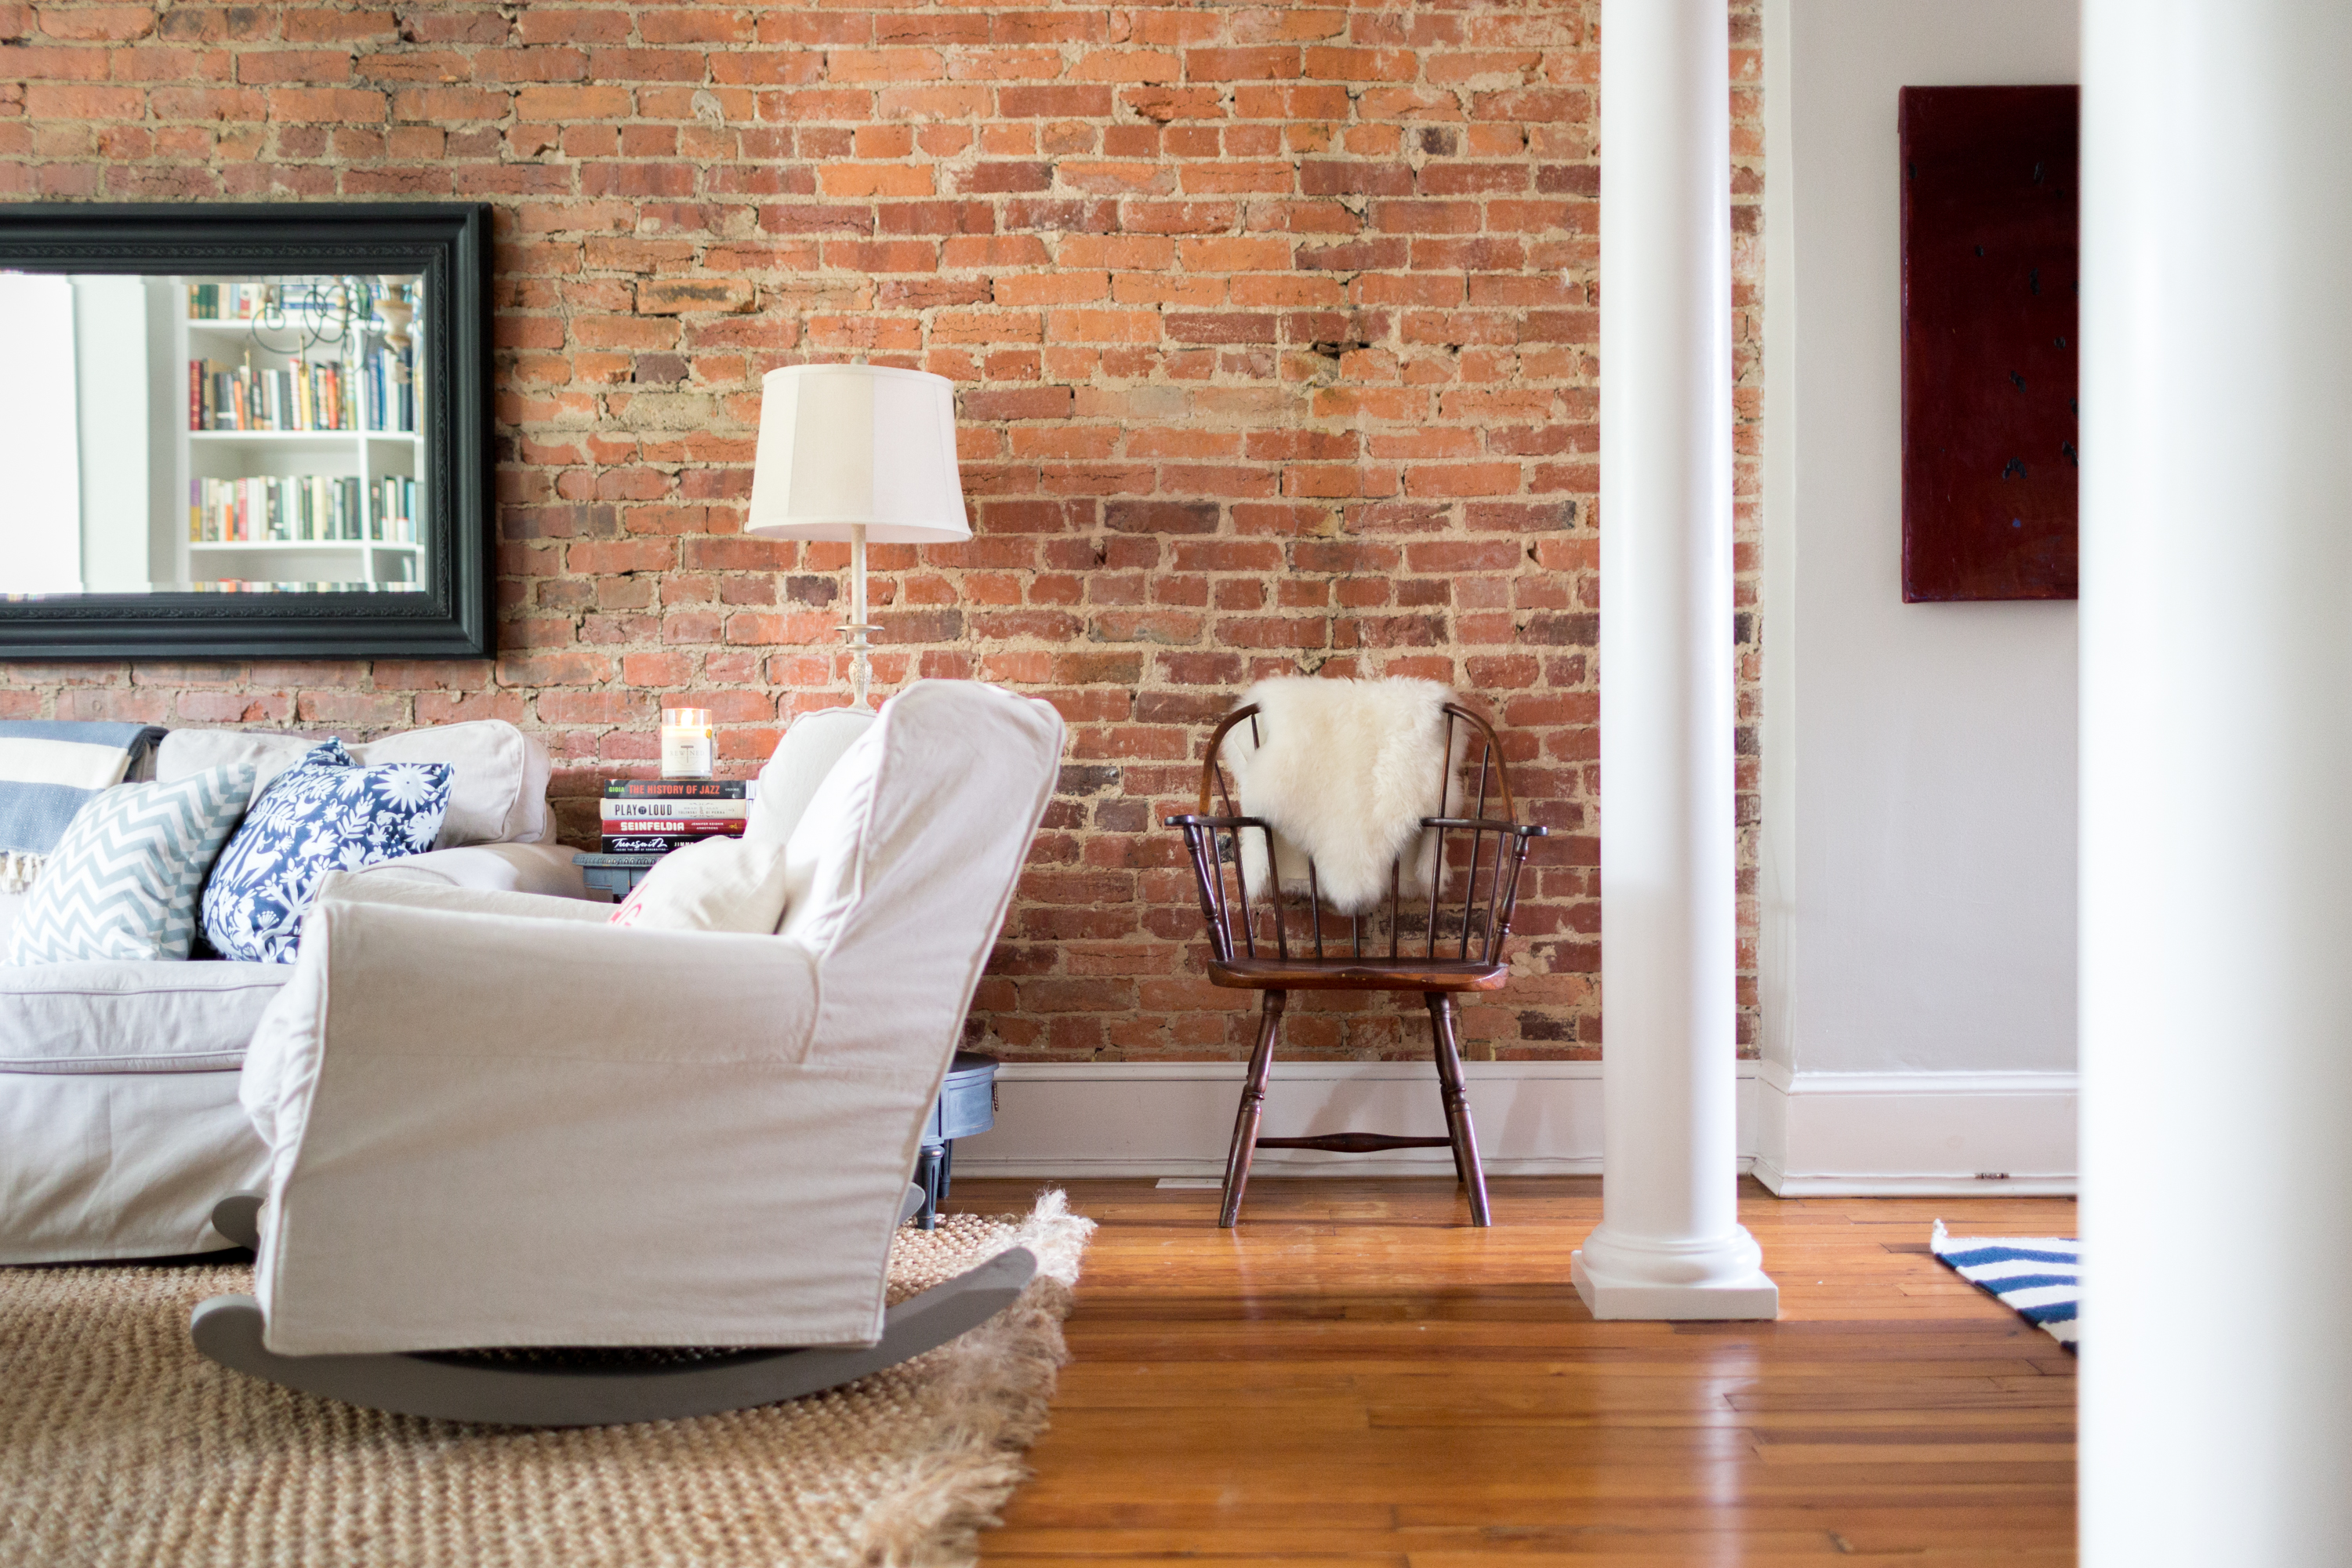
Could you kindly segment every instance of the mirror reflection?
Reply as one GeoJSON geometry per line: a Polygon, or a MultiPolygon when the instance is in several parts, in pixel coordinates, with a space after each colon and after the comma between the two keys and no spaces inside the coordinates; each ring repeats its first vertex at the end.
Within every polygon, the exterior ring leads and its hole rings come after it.
{"type": "Polygon", "coordinates": [[[196,592],[399,592],[419,590],[427,579],[428,527],[420,477],[428,473],[415,349],[427,301],[420,276],[0,274],[0,471],[10,475],[13,505],[0,511],[0,594],[10,597],[196,592]]]}

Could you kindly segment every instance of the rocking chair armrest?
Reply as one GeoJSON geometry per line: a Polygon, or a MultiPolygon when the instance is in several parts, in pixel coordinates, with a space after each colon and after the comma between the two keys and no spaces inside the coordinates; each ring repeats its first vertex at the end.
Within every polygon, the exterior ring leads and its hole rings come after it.
{"type": "MultiPolygon", "coordinates": [[[[1423,817],[1423,827],[1508,833],[1523,837],[1548,837],[1549,829],[1547,826],[1486,818],[1423,817]]],[[[1165,817],[1162,825],[1171,827],[1194,827],[1222,830],[1253,827],[1271,831],[1270,824],[1264,818],[1242,816],[1232,816],[1181,814],[1165,817]]]]}
{"type": "Polygon", "coordinates": [[[1524,824],[1499,819],[1427,817],[1421,820],[1423,827],[1506,834],[1528,838],[1549,837],[1549,828],[1543,825],[1524,824]]]}
{"type": "Polygon", "coordinates": [[[677,1069],[742,1065],[788,1068],[810,1055],[819,999],[814,961],[803,946],[782,938],[735,933],[643,931],[572,916],[580,901],[442,888],[420,882],[331,876],[307,916],[294,973],[257,1025],[241,1074],[240,1099],[257,1132],[277,1156],[289,1159],[302,1139],[330,1049],[346,1065],[370,1058],[401,1058],[434,1093],[475,1083],[504,1058],[570,1061],[580,1065],[644,1062],[677,1069]],[[545,905],[558,917],[532,919],[514,907],[545,905]]]}
{"type": "Polygon", "coordinates": [[[879,1326],[880,1297],[868,1284],[904,1195],[920,1128],[952,1042],[910,1043],[902,1061],[846,1060],[824,1049],[822,974],[814,955],[792,939],[757,934],[647,930],[328,897],[311,910],[293,975],[255,1032],[240,1094],[269,1152],[256,1294],[269,1314],[269,1348],[304,1355],[537,1342],[724,1344],[870,1342],[879,1326]],[[785,1317],[823,1324],[783,1338],[756,1324],[785,1317]],[[677,1338],[688,1319],[716,1337],[677,1338]]]}

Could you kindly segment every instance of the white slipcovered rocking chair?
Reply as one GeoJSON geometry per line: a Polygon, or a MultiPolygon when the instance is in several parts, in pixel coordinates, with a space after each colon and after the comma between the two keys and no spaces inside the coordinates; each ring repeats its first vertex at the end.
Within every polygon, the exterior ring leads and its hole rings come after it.
{"type": "Polygon", "coordinates": [[[838,1384],[943,1342],[1013,1301],[1034,1268],[1027,1252],[1011,1252],[885,1311],[890,1237],[906,1212],[919,1137],[1056,773],[1063,726],[1051,707],[974,683],[928,681],[903,691],[834,764],[785,845],[791,902],[773,936],[612,928],[603,907],[378,878],[333,878],[308,920],[294,975],[261,1023],[244,1072],[243,1099],[271,1153],[264,1194],[225,1203],[215,1222],[257,1247],[256,1293],[203,1302],[191,1325],[199,1350],[234,1369],[317,1394],[414,1415],[554,1426],[677,1417],[762,1404],[838,1384]]]}

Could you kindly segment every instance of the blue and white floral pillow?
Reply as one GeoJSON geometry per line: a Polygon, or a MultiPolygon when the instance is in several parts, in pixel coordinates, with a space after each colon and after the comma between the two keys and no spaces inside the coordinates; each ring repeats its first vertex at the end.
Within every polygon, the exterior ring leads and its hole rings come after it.
{"type": "Polygon", "coordinates": [[[207,942],[226,959],[289,963],[295,961],[302,920],[326,872],[356,869],[431,849],[446,816],[455,769],[448,763],[401,763],[363,768],[356,765],[339,738],[329,738],[269,784],[254,804],[216,862],[203,896],[203,926],[207,942]]]}

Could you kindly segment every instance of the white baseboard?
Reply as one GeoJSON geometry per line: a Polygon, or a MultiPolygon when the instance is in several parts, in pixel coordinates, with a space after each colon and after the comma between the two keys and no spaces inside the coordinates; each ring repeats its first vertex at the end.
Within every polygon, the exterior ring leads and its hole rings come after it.
{"type": "MultiPolygon", "coordinates": [[[[997,1076],[999,1107],[993,1131],[956,1143],[955,1171],[958,1175],[1023,1177],[1221,1177],[1245,1067],[1222,1063],[1006,1064],[997,1076]]],[[[1490,1175],[1600,1174],[1601,1143],[1601,1068],[1598,1062],[1465,1063],[1470,1104],[1485,1167],[1490,1175]]],[[[1304,1136],[1352,1131],[1440,1136],[1444,1126],[1434,1070],[1427,1062],[1277,1062],[1272,1071],[1261,1135],[1304,1136]]],[[[1451,1175],[1451,1153],[1434,1147],[1353,1155],[1309,1150],[1260,1150],[1252,1170],[1265,1175],[1451,1175]]],[[[1747,1149],[1754,1062],[1741,1062],[1741,1149],[1747,1149]]]]}
{"type": "MultiPolygon", "coordinates": [[[[1780,1195],[2053,1195],[2075,1191],[2074,1073],[1790,1073],[1777,1063],[1738,1062],[1738,1164],[1780,1195]]],[[[1226,1063],[1006,1064],[997,1075],[999,1108],[993,1131],[957,1142],[957,1174],[1022,1178],[1221,1176],[1244,1067],[1226,1063]]],[[[1486,1168],[1493,1175],[1600,1174],[1601,1068],[1598,1062],[1465,1063],[1465,1075],[1486,1168]]],[[[1297,1062],[1275,1065],[1262,1132],[1277,1137],[1354,1131],[1437,1135],[1444,1131],[1433,1068],[1417,1062],[1297,1062]]],[[[1449,1175],[1444,1148],[1353,1155],[1292,1150],[1261,1150],[1253,1169],[1265,1175],[1449,1175]]]]}
{"type": "Polygon", "coordinates": [[[1791,1072],[1778,1063],[1761,1063],[1756,1077],[1757,1110],[1753,1173],[1779,1195],[2069,1195],[2076,1192],[2076,1074],[2070,1072],[1791,1072]]]}

